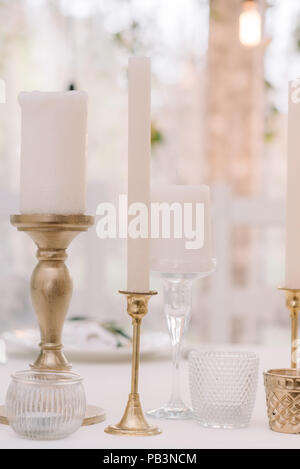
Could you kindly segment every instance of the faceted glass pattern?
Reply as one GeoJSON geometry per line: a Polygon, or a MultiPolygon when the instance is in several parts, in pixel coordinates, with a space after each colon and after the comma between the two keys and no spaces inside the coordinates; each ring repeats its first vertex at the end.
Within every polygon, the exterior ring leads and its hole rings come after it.
{"type": "Polygon", "coordinates": [[[217,351],[192,351],[189,355],[189,376],[191,396],[195,419],[203,426],[207,427],[222,428],[239,428],[247,426],[250,421],[255,400],[258,377],[258,368],[259,360],[256,354],[247,352],[217,351]]]}
{"type": "Polygon", "coordinates": [[[298,369],[275,369],[264,373],[264,380],[266,395],[268,415],[270,428],[274,431],[282,433],[289,433],[300,434],[300,377],[298,369]]]}
{"type": "Polygon", "coordinates": [[[71,372],[63,372],[26,370],[17,372],[13,375],[7,392],[6,401],[6,410],[9,423],[16,433],[24,437],[35,440],[56,439],[62,438],[76,431],[82,423],[85,413],[86,402],[85,401],[85,395],[81,377],[75,373],[71,372]]]}

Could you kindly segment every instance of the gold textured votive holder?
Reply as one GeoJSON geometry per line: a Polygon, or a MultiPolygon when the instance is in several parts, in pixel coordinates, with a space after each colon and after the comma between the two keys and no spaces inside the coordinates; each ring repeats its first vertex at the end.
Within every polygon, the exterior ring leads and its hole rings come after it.
{"type": "Polygon", "coordinates": [[[145,419],[142,408],[138,391],[139,368],[140,354],[140,332],[142,319],[147,314],[148,308],[148,300],[158,292],[152,291],[142,293],[123,291],[118,291],[122,294],[126,295],[127,299],[127,313],[132,317],[133,332],[132,355],[131,388],[126,408],[122,418],[118,424],[108,426],[105,430],[106,433],[114,435],[143,436],[159,435],[161,431],[158,427],[150,425],[145,419]]]}
{"type": "Polygon", "coordinates": [[[264,372],[264,381],[266,393],[267,410],[270,428],[274,431],[282,433],[289,433],[296,434],[300,433],[300,369],[275,369],[264,372]]]}
{"type": "Polygon", "coordinates": [[[286,302],[286,306],[290,313],[291,325],[291,368],[278,369],[274,369],[264,372],[264,382],[266,394],[267,410],[270,428],[274,431],[282,433],[289,433],[296,434],[300,433],[300,370],[297,366],[298,358],[298,317],[300,306],[300,289],[279,288],[285,292],[286,302]]]}

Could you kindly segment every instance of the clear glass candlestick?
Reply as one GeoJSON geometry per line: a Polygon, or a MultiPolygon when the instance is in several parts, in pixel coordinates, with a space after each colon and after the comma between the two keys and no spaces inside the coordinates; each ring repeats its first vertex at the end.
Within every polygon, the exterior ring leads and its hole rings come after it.
{"type": "Polygon", "coordinates": [[[147,415],[155,418],[170,419],[190,419],[192,416],[192,411],[184,402],[181,396],[180,381],[180,367],[181,349],[185,333],[187,330],[191,313],[192,286],[195,279],[209,275],[214,269],[210,271],[199,273],[161,273],[160,276],[163,280],[164,294],[164,311],[166,319],[172,347],[172,386],[170,398],[166,404],[162,407],[148,411],[147,415]]]}

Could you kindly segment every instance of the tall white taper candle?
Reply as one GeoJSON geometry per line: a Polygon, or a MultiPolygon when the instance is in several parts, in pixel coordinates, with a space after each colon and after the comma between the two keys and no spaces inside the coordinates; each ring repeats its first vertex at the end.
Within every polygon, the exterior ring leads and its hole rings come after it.
{"type": "Polygon", "coordinates": [[[20,92],[19,97],[22,117],[21,138],[21,168],[20,211],[26,214],[80,214],[85,212],[86,196],[86,132],[87,110],[87,93],[80,91],[56,92],[46,92],[34,91],[32,92],[20,92]]]}
{"type": "MultiPolygon", "coordinates": [[[[151,122],[150,118],[151,108],[151,63],[149,58],[143,57],[133,57],[129,59],[128,76],[128,208],[133,203],[139,202],[145,204],[149,210],[150,200],[150,157],[151,151],[150,130],[151,122]]],[[[149,288],[150,238],[141,238],[133,239],[128,235],[127,248],[127,291],[147,292],[149,288]]],[[[128,223],[135,217],[128,215],[128,223]]]]}
{"type": "Polygon", "coordinates": [[[289,82],[288,131],[288,156],[287,160],[288,172],[287,182],[286,223],[286,255],[285,278],[285,287],[299,289],[300,287],[300,186],[299,182],[300,168],[300,80],[294,80],[289,82]]]}

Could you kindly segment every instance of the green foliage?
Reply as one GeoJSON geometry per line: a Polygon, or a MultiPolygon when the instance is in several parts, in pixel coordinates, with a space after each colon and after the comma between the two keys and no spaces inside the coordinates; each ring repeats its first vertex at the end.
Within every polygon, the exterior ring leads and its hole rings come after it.
{"type": "Polygon", "coordinates": [[[279,113],[277,106],[273,102],[273,95],[274,87],[272,83],[265,79],[264,82],[266,91],[267,99],[265,125],[264,139],[265,143],[272,143],[277,136],[277,132],[273,129],[274,123],[274,119],[279,113]]]}
{"type": "Polygon", "coordinates": [[[271,142],[275,139],[276,135],[276,132],[272,131],[266,131],[264,134],[264,139],[266,143],[270,143],[271,142]]]}
{"type": "MultiPolygon", "coordinates": [[[[120,336],[130,341],[133,339],[127,334],[123,328],[114,321],[108,321],[101,324],[101,325],[104,329],[112,334],[117,337],[120,336]]],[[[120,341],[117,345],[118,347],[122,346],[121,342],[120,341]]]]}
{"type": "Polygon", "coordinates": [[[267,90],[271,90],[274,89],[273,85],[269,81],[265,79],[264,82],[265,87],[267,90]]]}
{"type": "MultiPolygon", "coordinates": [[[[117,347],[121,347],[123,345],[120,339],[124,338],[129,341],[132,341],[132,338],[126,333],[125,329],[116,322],[114,321],[105,321],[107,322],[99,323],[103,329],[110,333],[116,337],[118,341],[116,345],[117,347]]],[[[94,321],[96,320],[92,318],[87,316],[74,316],[69,319],[71,321],[94,321]]]]}
{"type": "Polygon", "coordinates": [[[300,53],[300,18],[298,15],[297,21],[296,28],[295,26],[294,33],[294,37],[296,49],[297,54],[299,51],[300,53]]]}
{"type": "Polygon", "coordinates": [[[164,140],[163,134],[162,133],[156,126],[154,122],[152,122],[151,125],[151,143],[152,147],[156,146],[157,144],[161,144],[164,140]]]}
{"type": "Polygon", "coordinates": [[[113,34],[113,39],[119,46],[124,48],[128,50],[129,52],[134,53],[138,50],[141,45],[140,36],[140,26],[138,22],[133,19],[128,28],[113,34]]]}

